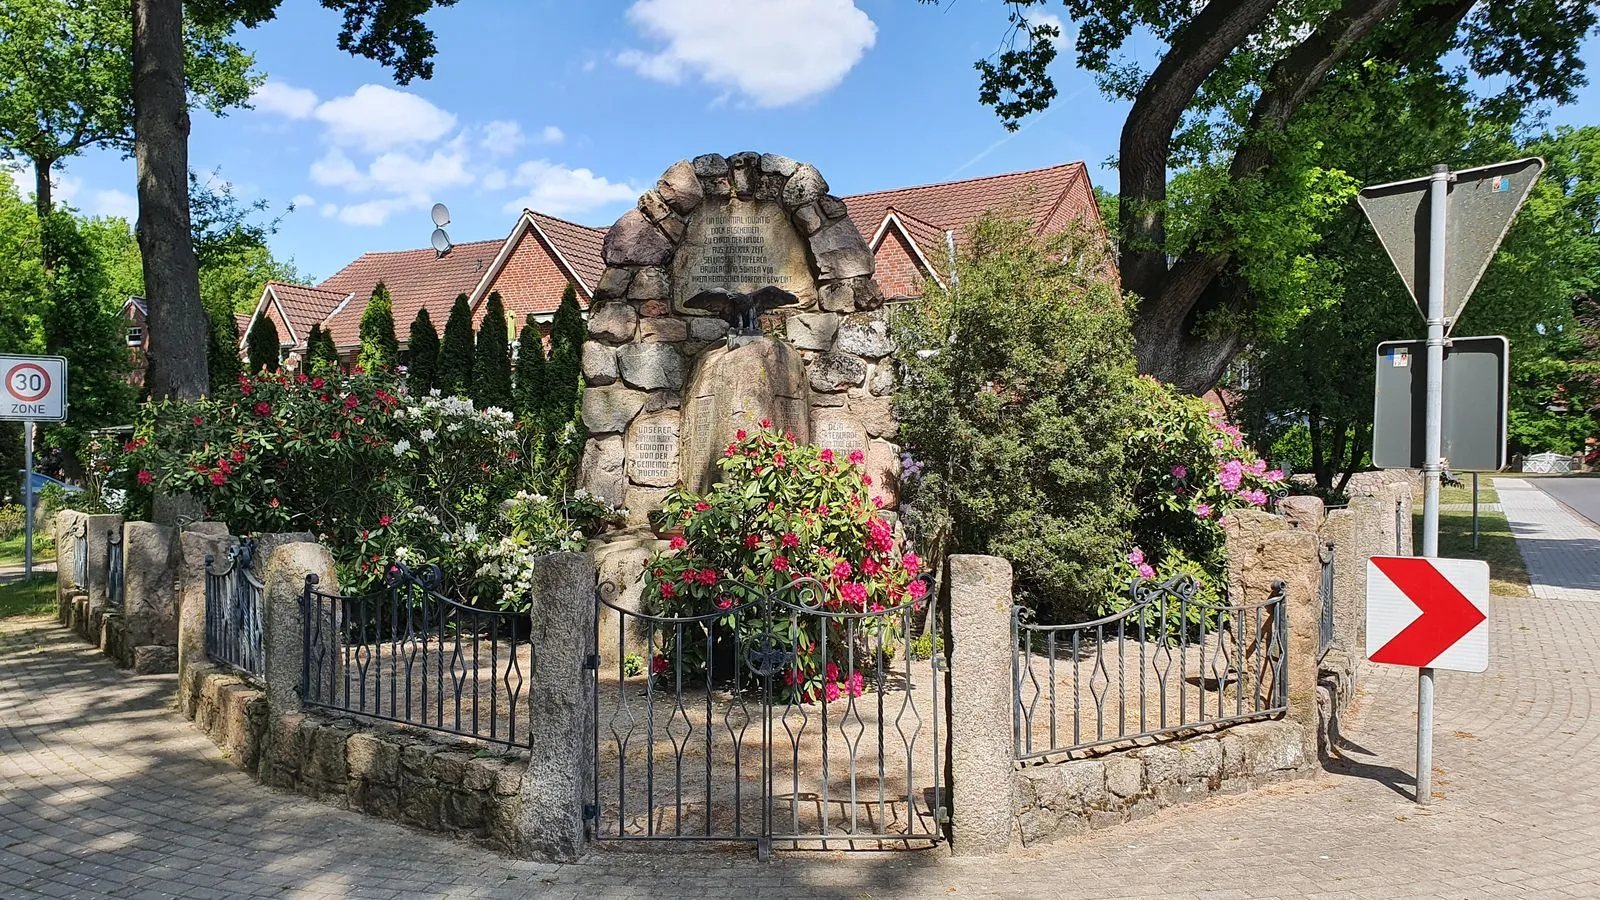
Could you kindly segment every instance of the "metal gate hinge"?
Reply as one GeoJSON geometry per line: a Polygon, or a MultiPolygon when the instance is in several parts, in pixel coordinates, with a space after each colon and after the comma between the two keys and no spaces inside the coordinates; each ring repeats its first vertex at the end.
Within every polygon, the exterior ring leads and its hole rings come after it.
{"type": "Polygon", "coordinates": [[[586,803],[583,807],[583,818],[588,821],[594,821],[598,819],[598,808],[596,804],[586,803]]]}
{"type": "Polygon", "coordinates": [[[600,658],[598,654],[588,654],[585,658],[583,666],[585,669],[597,671],[600,663],[600,658]]]}

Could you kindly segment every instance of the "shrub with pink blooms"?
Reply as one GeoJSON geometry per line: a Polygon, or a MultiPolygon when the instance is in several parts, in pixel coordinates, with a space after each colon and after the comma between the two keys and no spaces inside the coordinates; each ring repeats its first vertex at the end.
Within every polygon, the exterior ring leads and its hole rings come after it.
{"type": "Polygon", "coordinates": [[[1134,481],[1134,501],[1138,511],[1132,527],[1134,541],[1124,575],[1163,579],[1186,571],[1213,585],[1221,581],[1225,569],[1223,520],[1230,511],[1249,508],[1267,508],[1283,486],[1284,473],[1271,469],[1250,450],[1239,430],[1225,421],[1222,412],[1201,399],[1180,393],[1150,377],[1140,377],[1136,383],[1139,414],[1126,440],[1126,456],[1134,481]]]}
{"type": "MultiPolygon", "coordinates": [[[[892,659],[904,616],[886,613],[922,599],[927,591],[916,554],[902,551],[893,529],[869,499],[870,480],[855,461],[836,457],[833,451],[796,443],[791,435],[775,433],[765,421],[760,430],[739,433],[718,462],[724,479],[704,495],[681,490],[668,494],[657,517],[661,528],[678,531],[669,550],[657,555],[648,566],[644,590],[649,612],[661,616],[688,617],[728,611],[711,625],[713,639],[726,639],[736,627],[746,645],[758,634],[782,634],[795,651],[794,662],[782,678],[783,695],[806,703],[860,695],[864,687],[860,659],[875,657],[879,647],[892,659]],[[791,616],[787,610],[762,606],[765,597],[854,617],[857,669],[849,671],[845,619],[821,615],[791,616]]],[[[663,648],[662,664],[682,665],[685,671],[705,671],[706,633],[702,631],[663,648]]]]}

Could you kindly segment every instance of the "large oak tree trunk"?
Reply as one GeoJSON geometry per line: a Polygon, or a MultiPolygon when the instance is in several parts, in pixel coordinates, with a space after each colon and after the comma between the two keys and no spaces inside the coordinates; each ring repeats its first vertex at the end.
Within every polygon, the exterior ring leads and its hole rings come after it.
{"type": "Polygon", "coordinates": [[[51,181],[51,171],[55,160],[36,157],[33,161],[35,172],[35,195],[36,211],[41,222],[50,215],[53,209],[53,187],[51,181]]]}
{"type": "Polygon", "coordinates": [[[207,340],[208,319],[201,302],[188,199],[188,155],[189,117],[185,91],[182,0],[133,0],[133,89],[139,212],[137,234],[142,257],[150,336],[146,385],[153,398],[195,398],[208,391],[207,340]]]}

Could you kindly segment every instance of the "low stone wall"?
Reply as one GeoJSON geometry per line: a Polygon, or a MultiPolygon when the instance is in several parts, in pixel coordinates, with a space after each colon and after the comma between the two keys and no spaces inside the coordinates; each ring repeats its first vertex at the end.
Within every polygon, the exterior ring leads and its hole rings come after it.
{"type": "Polygon", "coordinates": [[[1148,816],[1158,809],[1223,793],[1237,793],[1273,782],[1303,777],[1315,771],[1303,754],[1303,727],[1287,720],[1236,725],[1223,731],[1093,758],[1021,768],[1017,774],[1012,806],[1017,836],[1025,848],[1100,827],[1112,826],[1148,816]]]}

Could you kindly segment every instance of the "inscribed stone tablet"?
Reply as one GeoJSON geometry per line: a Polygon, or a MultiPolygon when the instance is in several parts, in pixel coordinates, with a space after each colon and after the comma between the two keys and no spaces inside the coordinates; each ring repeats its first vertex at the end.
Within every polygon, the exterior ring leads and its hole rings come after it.
{"type": "Polygon", "coordinates": [[[675,410],[651,416],[642,416],[630,425],[628,433],[627,463],[629,479],[636,484],[657,487],[673,486],[679,479],[679,415],[675,410]]]}
{"type": "Polygon", "coordinates": [[[684,302],[704,290],[722,290],[737,293],[749,293],[772,285],[795,295],[802,306],[815,304],[816,292],[805,243],[793,227],[780,203],[772,201],[743,201],[736,198],[725,204],[709,203],[701,207],[690,219],[685,239],[677,250],[673,266],[674,307],[681,313],[704,316],[707,311],[686,309],[684,302]]]}
{"type": "Polygon", "coordinates": [[[846,461],[852,452],[859,451],[865,454],[869,443],[866,429],[860,422],[848,417],[836,414],[825,416],[819,413],[813,425],[816,445],[823,449],[832,449],[840,462],[846,461]]]}

